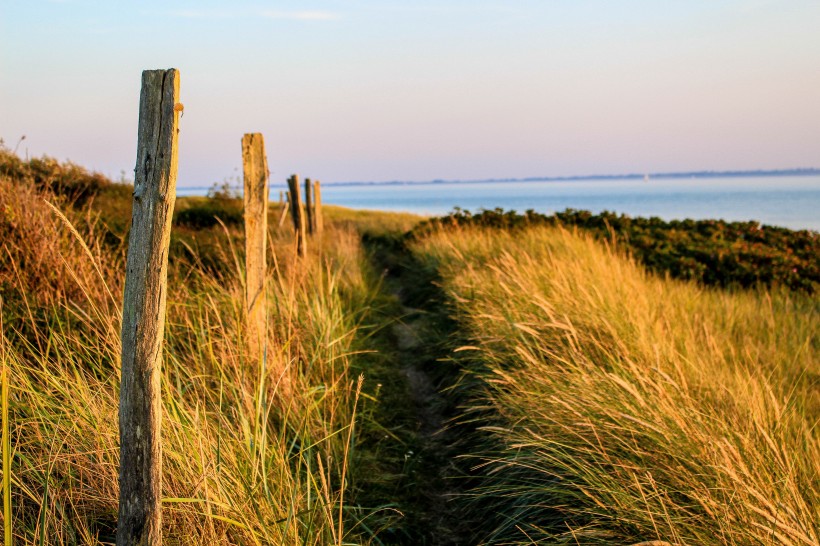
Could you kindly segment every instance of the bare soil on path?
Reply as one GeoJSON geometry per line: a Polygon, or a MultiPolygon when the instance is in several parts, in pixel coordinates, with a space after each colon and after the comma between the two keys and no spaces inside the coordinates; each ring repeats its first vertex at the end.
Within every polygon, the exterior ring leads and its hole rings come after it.
{"type": "Polygon", "coordinates": [[[453,424],[458,407],[450,388],[457,383],[459,372],[449,357],[454,325],[445,312],[441,293],[435,283],[435,273],[418,268],[400,241],[364,239],[374,266],[383,273],[383,293],[394,302],[385,320],[391,324],[382,334],[386,359],[381,372],[385,386],[392,385],[392,392],[378,408],[376,419],[406,443],[401,466],[399,484],[393,491],[394,497],[386,500],[404,514],[395,528],[378,535],[382,544],[448,546],[476,544],[464,496],[470,480],[464,463],[459,457],[459,428],[453,424]]]}

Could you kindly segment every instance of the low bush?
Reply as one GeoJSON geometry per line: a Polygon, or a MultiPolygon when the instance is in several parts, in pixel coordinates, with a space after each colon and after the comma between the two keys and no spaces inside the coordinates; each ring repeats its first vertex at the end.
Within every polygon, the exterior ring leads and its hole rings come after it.
{"type": "Polygon", "coordinates": [[[237,199],[206,198],[205,200],[199,201],[191,206],[181,210],[175,214],[174,224],[195,229],[202,229],[217,225],[220,220],[227,225],[242,225],[244,221],[243,216],[243,204],[241,200],[237,199]]]}
{"type": "Polygon", "coordinates": [[[63,196],[70,202],[81,206],[103,189],[113,185],[112,181],[100,173],[96,172],[90,172],[86,169],[70,162],[60,162],[53,158],[46,156],[24,160],[0,144],[0,177],[5,177],[12,180],[30,180],[38,189],[51,191],[55,194],[63,196]]]}
{"type": "Polygon", "coordinates": [[[449,215],[424,222],[413,231],[416,237],[441,227],[481,226],[502,229],[519,229],[524,227],[561,225],[580,228],[591,232],[598,238],[612,241],[625,247],[650,270],[673,277],[697,281],[707,285],[752,287],[758,285],[767,287],[784,286],[790,289],[814,293],[820,284],[820,238],[816,232],[763,225],[756,222],[728,222],[721,220],[678,220],[666,221],[656,217],[644,218],[606,212],[596,214],[586,211],[569,209],[552,215],[545,215],[529,210],[522,214],[501,209],[485,210],[475,214],[457,209],[449,215]]]}

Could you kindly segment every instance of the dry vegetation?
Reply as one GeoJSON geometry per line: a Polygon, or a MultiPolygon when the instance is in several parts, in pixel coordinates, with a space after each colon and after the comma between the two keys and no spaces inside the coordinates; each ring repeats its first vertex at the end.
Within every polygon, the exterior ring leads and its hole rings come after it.
{"type": "Polygon", "coordinates": [[[438,270],[467,345],[460,348],[468,374],[478,375],[481,391],[466,409],[466,418],[479,414],[485,434],[468,457],[483,470],[482,485],[473,493],[476,507],[487,511],[486,542],[504,544],[560,543],[605,544],[660,540],[675,544],[818,544],[820,540],[820,438],[816,435],[820,409],[820,361],[818,357],[818,299],[788,292],[729,292],[653,277],[626,257],[583,236],[556,228],[536,228],[514,232],[468,228],[433,232],[411,247],[423,262],[438,270]]]}
{"type": "MultiPolygon", "coordinates": [[[[366,400],[359,373],[351,371],[358,325],[367,315],[373,294],[361,268],[364,263],[358,235],[350,229],[331,226],[305,259],[296,259],[288,229],[271,233],[276,260],[268,276],[270,311],[267,360],[261,368],[243,354],[242,261],[234,242],[242,233],[216,224],[209,233],[180,232],[171,261],[163,384],[164,499],[166,534],[193,544],[332,544],[367,540],[370,511],[357,510],[344,495],[351,487],[351,450],[356,441],[356,411],[366,400]],[[282,395],[281,378],[271,371],[286,369],[292,395],[282,395]],[[209,266],[204,265],[196,248],[198,238],[207,240],[209,266]]],[[[77,544],[111,540],[116,519],[118,446],[117,423],[120,306],[123,280],[124,248],[119,234],[93,205],[94,197],[106,199],[106,192],[122,193],[109,184],[79,203],[29,175],[0,178],[0,215],[3,335],[0,349],[10,382],[9,408],[13,466],[11,477],[14,535],[24,543],[77,544]]]]}

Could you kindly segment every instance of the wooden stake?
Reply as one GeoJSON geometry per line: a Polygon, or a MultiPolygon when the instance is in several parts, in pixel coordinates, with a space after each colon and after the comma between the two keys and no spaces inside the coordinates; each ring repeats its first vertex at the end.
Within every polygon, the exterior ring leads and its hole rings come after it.
{"type": "Polygon", "coordinates": [[[132,218],[127,255],[122,326],[121,382],[119,416],[120,437],[119,506],[116,545],[159,546],[162,542],[161,517],[161,397],[160,386],[167,285],[167,263],[172,215],[175,201],[178,158],[178,134],[179,116],[182,106],[179,102],[179,70],[171,69],[143,71],[139,113],[138,146],[134,185],[132,218]]]}
{"type": "Polygon", "coordinates": [[[287,216],[289,206],[288,202],[283,202],[280,208],[280,217],[278,225],[280,229],[283,225],[287,216]]]}
{"type": "Polygon", "coordinates": [[[299,185],[299,176],[295,174],[288,179],[288,183],[290,191],[290,196],[291,214],[293,219],[294,229],[297,241],[297,252],[299,256],[306,256],[306,236],[305,223],[302,208],[299,185]]]}
{"type": "Polygon", "coordinates": [[[244,203],[247,325],[249,354],[259,363],[264,356],[266,337],[266,301],[265,296],[266,260],[266,247],[269,189],[268,180],[269,176],[263,137],[260,133],[244,134],[242,141],[243,174],[244,184],[244,203]]]}
{"type": "Polygon", "coordinates": [[[314,230],[316,234],[321,234],[323,230],[322,202],[321,199],[321,191],[320,180],[315,180],[314,185],[313,199],[314,203],[314,230]]]}
{"type": "Polygon", "coordinates": [[[306,226],[308,235],[313,235],[314,231],[314,215],[313,210],[312,187],[312,183],[310,178],[306,178],[304,183],[305,193],[305,207],[307,218],[306,226]]]}

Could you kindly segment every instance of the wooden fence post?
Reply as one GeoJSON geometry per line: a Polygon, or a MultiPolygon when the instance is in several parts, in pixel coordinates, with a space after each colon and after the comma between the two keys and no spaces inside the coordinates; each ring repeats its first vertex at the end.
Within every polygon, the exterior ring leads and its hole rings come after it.
{"type": "Polygon", "coordinates": [[[308,235],[313,235],[314,231],[314,215],[313,210],[312,187],[312,183],[310,178],[306,178],[304,183],[305,193],[305,207],[307,219],[306,226],[308,235]]]}
{"type": "MultiPolygon", "coordinates": [[[[290,209],[289,202],[289,192],[285,192],[285,200],[280,200],[281,204],[280,209],[280,217],[278,225],[279,229],[282,227],[286,219],[288,212],[289,207],[290,209]]],[[[282,193],[280,190],[280,196],[282,193]]]]}
{"type": "Polygon", "coordinates": [[[167,283],[167,264],[172,216],[175,201],[178,160],[179,90],[179,70],[170,69],[143,71],[140,100],[137,160],[135,171],[132,218],[127,255],[121,338],[122,342],[119,423],[120,430],[119,507],[116,544],[121,545],[161,546],[162,541],[161,516],[161,371],[167,283]]]}
{"type": "Polygon", "coordinates": [[[320,180],[316,180],[314,183],[313,199],[314,203],[314,230],[316,234],[321,234],[323,230],[323,224],[321,194],[320,180]]]}
{"type": "Polygon", "coordinates": [[[258,133],[244,135],[242,139],[242,150],[243,166],[246,282],[246,298],[248,345],[249,352],[256,361],[260,363],[265,353],[265,344],[267,336],[265,280],[266,276],[266,247],[269,191],[268,178],[269,174],[264,146],[263,134],[258,133]]]}
{"type": "Polygon", "coordinates": [[[293,220],[294,228],[297,241],[297,252],[299,256],[306,256],[306,241],[305,224],[302,209],[299,184],[299,176],[295,174],[288,179],[290,194],[291,213],[293,220]]]}

